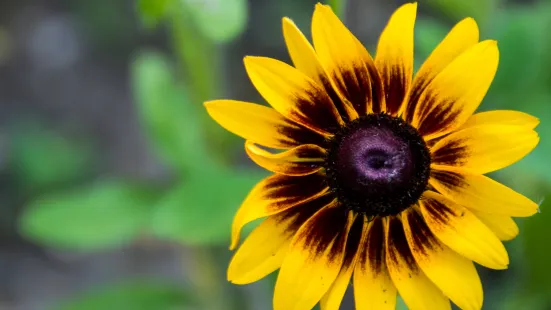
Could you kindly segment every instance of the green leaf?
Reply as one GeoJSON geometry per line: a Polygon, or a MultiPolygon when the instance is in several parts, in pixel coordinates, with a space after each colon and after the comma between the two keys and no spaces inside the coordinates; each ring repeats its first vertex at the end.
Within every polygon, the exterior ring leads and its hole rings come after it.
{"type": "MultiPolygon", "coordinates": [[[[524,242],[524,247],[526,254],[526,267],[528,270],[528,278],[525,287],[526,293],[536,293],[547,297],[547,302],[551,302],[551,279],[549,276],[549,258],[551,255],[551,244],[546,241],[546,237],[551,235],[551,208],[551,199],[550,201],[551,192],[547,192],[547,198],[540,207],[542,212],[524,220],[521,237],[524,242]]],[[[545,187],[548,191],[550,182],[545,187]]]]}
{"type": "Polygon", "coordinates": [[[39,189],[60,183],[72,181],[91,171],[92,166],[92,152],[90,146],[83,143],[69,140],[51,131],[46,130],[35,124],[33,125],[25,125],[11,138],[11,165],[18,180],[25,187],[35,189],[39,189]]]}
{"type": "Polygon", "coordinates": [[[156,26],[164,16],[169,4],[175,0],[138,0],[137,3],[138,13],[139,11],[143,24],[147,27],[152,28],[156,26]]]}
{"type": "Polygon", "coordinates": [[[109,181],[105,180],[83,187],[64,192],[44,196],[37,199],[24,209],[20,222],[20,229],[25,236],[45,245],[58,248],[65,248],[87,250],[107,247],[129,241],[136,237],[146,222],[155,196],[150,190],[144,187],[113,180],[109,181]]]}
{"type": "Polygon", "coordinates": [[[531,7],[512,7],[506,10],[499,11],[496,15],[492,24],[492,38],[498,39],[500,52],[500,65],[491,89],[490,95],[495,92],[512,93],[523,91],[532,91],[539,88],[547,89],[547,85],[541,85],[547,82],[542,76],[549,75],[547,67],[541,66],[548,55],[548,34],[547,30],[551,24],[551,6],[539,6],[531,7]]]}
{"type": "Polygon", "coordinates": [[[205,244],[219,244],[229,240],[231,222],[236,211],[246,195],[263,175],[257,172],[231,172],[222,170],[217,173],[207,173],[203,175],[199,175],[192,179],[188,179],[170,191],[160,202],[156,207],[152,220],[152,232],[159,237],[183,242],[190,245],[205,244]]]}
{"type": "Polygon", "coordinates": [[[247,23],[248,6],[246,0],[180,0],[184,6],[185,9],[189,11],[188,15],[195,21],[200,31],[207,37],[214,42],[221,43],[230,41],[243,32],[247,23]]]}
{"type": "Polygon", "coordinates": [[[446,35],[449,30],[447,26],[442,23],[432,19],[420,19],[416,21],[415,28],[415,51],[416,69],[418,69],[420,65],[430,54],[440,42],[446,35]]]}
{"type": "Polygon", "coordinates": [[[158,283],[154,283],[150,281],[140,281],[138,282],[121,283],[90,291],[61,306],[56,308],[60,310],[108,310],[112,309],[123,310],[159,310],[188,309],[187,305],[191,304],[191,298],[182,287],[172,284],[158,283]]]}
{"type": "Polygon", "coordinates": [[[182,172],[192,170],[211,165],[212,157],[206,148],[197,110],[203,106],[191,102],[185,90],[175,84],[170,64],[161,54],[153,52],[143,52],[135,60],[132,73],[133,81],[133,88],[143,126],[156,151],[173,167],[182,172]]]}
{"type": "Polygon", "coordinates": [[[500,4],[501,0],[462,0],[458,1],[442,0],[427,0],[425,3],[432,6],[439,11],[455,20],[459,20],[468,16],[475,18],[480,23],[485,23],[491,16],[500,4]]]}

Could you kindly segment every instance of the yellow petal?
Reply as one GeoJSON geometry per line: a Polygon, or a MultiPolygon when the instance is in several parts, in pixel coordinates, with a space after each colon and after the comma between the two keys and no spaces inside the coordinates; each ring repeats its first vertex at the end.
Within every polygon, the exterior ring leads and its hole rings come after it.
{"type": "Polygon", "coordinates": [[[317,56],[314,49],[303,34],[294,23],[293,21],[285,17],[282,22],[285,42],[291,59],[295,67],[309,77],[322,85],[320,77],[324,75],[323,69],[317,58],[317,56]]]}
{"type": "Polygon", "coordinates": [[[476,310],[482,308],[483,298],[482,286],[477,272],[472,262],[453,251],[448,247],[440,243],[431,231],[417,210],[411,210],[402,216],[406,237],[415,259],[417,263],[426,276],[448,297],[460,308],[465,310],[470,309],[476,310]]]}
{"type": "Polygon", "coordinates": [[[301,145],[289,150],[276,154],[271,153],[264,149],[249,141],[246,141],[245,148],[248,155],[256,164],[270,171],[291,176],[302,176],[318,172],[322,168],[324,161],[326,151],[322,148],[316,145],[310,144],[301,145]]]}
{"type": "Polygon", "coordinates": [[[213,101],[205,102],[205,106],[210,116],[223,127],[227,130],[235,134],[253,142],[269,147],[283,149],[306,143],[310,143],[319,144],[324,142],[323,137],[305,128],[293,123],[286,119],[274,109],[256,104],[231,100],[215,100],[213,101]]]}
{"type": "Polygon", "coordinates": [[[476,262],[486,267],[494,269],[507,269],[509,261],[507,251],[501,242],[490,229],[483,224],[475,215],[466,208],[454,202],[435,192],[425,191],[420,202],[421,211],[426,222],[430,229],[442,242],[453,250],[467,258],[476,262]]]}
{"type": "Polygon", "coordinates": [[[509,125],[525,127],[527,129],[534,129],[539,123],[539,119],[529,114],[517,111],[509,110],[497,110],[493,111],[489,111],[477,113],[471,116],[467,121],[461,128],[465,128],[477,126],[494,125],[509,125]]]}
{"type": "Polygon", "coordinates": [[[325,182],[325,177],[318,174],[314,174],[301,177],[294,177],[277,174],[275,174],[259,182],[251,191],[235,215],[232,226],[232,240],[230,249],[234,249],[239,241],[240,232],[243,226],[257,219],[278,213],[303,203],[324,195],[328,189],[325,182]]]}
{"type": "Polygon", "coordinates": [[[464,168],[476,173],[483,174],[498,170],[511,165],[525,156],[535,148],[539,141],[539,136],[534,130],[519,126],[501,125],[480,125],[464,129],[453,133],[443,138],[431,147],[432,159],[432,163],[436,166],[447,166],[464,168]]]}
{"type": "Polygon", "coordinates": [[[434,310],[447,309],[451,309],[450,301],[443,294],[439,288],[434,285],[420,269],[416,263],[409,247],[401,221],[399,218],[394,217],[386,219],[385,223],[386,229],[386,262],[390,276],[400,295],[410,310],[420,310],[429,309],[434,310]]]}
{"type": "Polygon", "coordinates": [[[412,123],[427,140],[443,135],[461,126],[473,113],[478,107],[485,95],[493,79],[497,69],[499,56],[497,42],[488,40],[473,46],[457,57],[447,66],[431,81],[415,103],[415,110],[412,123]]]}
{"type": "Polygon", "coordinates": [[[322,87],[313,80],[294,68],[280,61],[274,59],[263,57],[255,57],[249,56],[244,59],[245,66],[248,74],[251,81],[258,91],[273,108],[286,117],[315,131],[328,136],[342,125],[343,121],[331,99],[322,87]]]}
{"type": "Polygon", "coordinates": [[[419,101],[419,97],[431,81],[453,60],[459,55],[477,43],[479,39],[479,31],[476,22],[471,18],[466,18],[456,24],[444,39],[435,49],[419,69],[414,79],[410,96],[408,103],[404,112],[404,118],[411,124],[416,106],[419,101]]]}
{"type": "Polygon", "coordinates": [[[312,37],[315,50],[322,65],[328,73],[329,77],[333,79],[338,90],[354,107],[360,116],[370,111],[380,112],[385,110],[382,83],[372,58],[365,48],[337,17],[328,5],[323,5],[318,3],[315,8],[312,23],[312,37]]]}
{"type": "Polygon", "coordinates": [[[364,230],[365,245],[361,247],[362,251],[360,252],[358,261],[355,268],[354,275],[354,297],[357,310],[394,310],[396,306],[396,299],[397,291],[387,271],[385,260],[385,233],[382,219],[376,219],[370,223],[368,228],[364,230]]]}
{"type": "Polygon", "coordinates": [[[498,238],[503,241],[508,241],[514,239],[519,233],[519,229],[517,225],[513,219],[509,216],[500,215],[477,211],[472,211],[487,227],[491,229],[498,238]]]}
{"type": "Polygon", "coordinates": [[[391,17],[387,25],[382,33],[378,43],[375,64],[381,76],[385,93],[386,111],[393,115],[397,115],[411,86],[413,72],[414,34],[414,27],[417,7],[417,3],[408,3],[397,9],[391,17]]]}
{"type": "Polygon", "coordinates": [[[350,120],[358,118],[358,115],[350,103],[343,95],[338,93],[338,90],[333,80],[328,77],[319,60],[313,48],[304,35],[291,20],[287,18],[283,18],[283,32],[288,51],[295,67],[306,75],[311,78],[324,88],[331,98],[343,118],[346,116],[350,120]]]}
{"type": "Polygon", "coordinates": [[[506,216],[525,217],[535,214],[538,208],[537,204],[524,196],[501,184],[485,176],[460,169],[433,169],[429,181],[430,185],[443,195],[457,203],[462,205],[474,211],[477,211],[506,216]]]}
{"type": "Polygon", "coordinates": [[[342,300],[349,285],[353,270],[354,270],[353,266],[343,266],[337,277],[333,283],[330,288],[325,294],[320,301],[320,310],[339,310],[342,300]]]}
{"type": "Polygon", "coordinates": [[[236,284],[247,284],[258,280],[273,272],[281,266],[289,245],[293,236],[293,231],[289,232],[289,225],[292,221],[291,219],[279,220],[276,216],[272,216],[263,221],[259,226],[254,229],[239,248],[233,257],[228,268],[227,276],[228,280],[236,284]]]}
{"type": "Polygon", "coordinates": [[[288,253],[284,260],[279,273],[274,292],[274,310],[310,310],[318,303],[331,286],[340,272],[344,256],[344,251],[348,232],[353,221],[352,213],[347,213],[335,204],[328,206],[318,212],[299,229],[290,245],[288,253]]]}
{"type": "Polygon", "coordinates": [[[345,249],[345,253],[342,266],[339,274],[332,285],[320,301],[320,306],[321,310],[339,310],[342,301],[350,282],[351,277],[354,271],[359,252],[364,248],[365,238],[366,234],[367,220],[364,216],[356,216],[347,237],[347,244],[345,249]]]}

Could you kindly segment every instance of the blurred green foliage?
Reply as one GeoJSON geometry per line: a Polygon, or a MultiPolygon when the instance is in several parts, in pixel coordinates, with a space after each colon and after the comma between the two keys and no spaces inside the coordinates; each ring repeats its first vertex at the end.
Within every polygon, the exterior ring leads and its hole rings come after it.
{"type": "Polygon", "coordinates": [[[39,242],[53,247],[86,250],[111,246],[130,241],[135,238],[146,225],[149,218],[156,193],[146,186],[122,181],[106,180],[101,181],[68,191],[44,195],[29,204],[21,221],[21,231],[27,236],[39,242]]]}
{"type": "MultiPolygon", "coordinates": [[[[137,0],[136,9],[145,28],[151,31],[167,30],[175,56],[174,60],[160,51],[142,50],[136,55],[131,67],[132,88],[141,124],[152,148],[172,173],[169,182],[160,186],[154,182],[104,179],[68,187],[63,185],[80,180],[91,171],[94,164],[95,149],[32,125],[21,129],[13,137],[13,151],[10,164],[22,186],[33,194],[21,217],[20,229],[25,236],[46,246],[63,249],[96,250],[117,246],[134,240],[141,235],[153,236],[161,240],[178,242],[192,249],[227,245],[232,217],[239,204],[251,187],[267,173],[256,169],[240,167],[223,160],[219,153],[234,150],[236,140],[208,120],[201,102],[220,96],[221,56],[223,44],[231,42],[241,34],[248,20],[248,8],[246,0],[137,0]]],[[[532,5],[509,4],[498,0],[467,0],[461,1],[429,0],[432,11],[439,18],[419,17],[416,26],[416,67],[420,64],[445,35],[453,23],[467,16],[474,16],[480,24],[482,38],[498,39],[501,57],[498,74],[480,110],[513,109],[528,112],[540,118],[541,143],[535,151],[520,162],[492,176],[537,200],[551,193],[551,137],[551,46],[546,34],[551,25],[551,2],[540,1],[532,5]]],[[[551,234],[550,202],[544,201],[541,214],[521,222],[521,237],[507,245],[522,259],[512,261],[515,280],[499,284],[500,291],[488,290],[495,282],[486,283],[486,309],[520,309],[523,305],[531,309],[547,309],[551,304],[551,268],[548,263],[551,255],[551,244],[544,239],[551,234]],[[506,290],[515,292],[505,299],[499,295],[506,290]]],[[[179,286],[146,281],[125,283],[90,292],[61,307],[65,310],[80,309],[183,309],[191,300],[189,296],[199,296],[199,309],[223,310],[210,305],[203,292],[191,291],[179,286]]],[[[345,1],[328,1],[339,11],[344,12],[345,1]]],[[[207,283],[199,289],[206,290],[222,283],[207,283]]],[[[406,309],[401,300],[398,308],[406,309]]]]}
{"type": "Polygon", "coordinates": [[[87,310],[110,309],[152,310],[175,309],[182,309],[180,310],[192,309],[189,305],[194,303],[194,299],[183,291],[178,285],[163,283],[159,283],[154,280],[149,280],[139,279],[102,288],[98,290],[91,291],[68,302],[61,306],[60,310],[87,310]]]}
{"type": "Polygon", "coordinates": [[[77,180],[83,175],[90,173],[94,166],[93,161],[93,150],[92,146],[85,143],[74,141],[61,136],[57,133],[46,129],[34,122],[26,122],[17,127],[14,134],[11,138],[11,153],[10,160],[16,177],[21,185],[28,191],[32,192],[39,191],[56,185],[65,184],[77,180]]]}

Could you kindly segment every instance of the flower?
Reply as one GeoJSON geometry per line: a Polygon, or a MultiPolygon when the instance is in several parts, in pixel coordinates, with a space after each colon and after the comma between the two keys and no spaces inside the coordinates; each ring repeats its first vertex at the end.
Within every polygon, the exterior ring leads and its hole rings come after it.
{"type": "Polygon", "coordinates": [[[492,269],[506,269],[510,260],[502,242],[518,235],[518,228],[512,218],[532,216],[539,208],[535,202],[483,175],[510,165],[528,154],[538,143],[537,118],[517,111],[492,111],[473,114],[483,99],[496,73],[499,55],[497,44],[494,40],[480,41],[476,22],[471,17],[460,21],[440,43],[413,77],[413,33],[417,4],[402,5],[392,16],[380,38],[375,59],[326,5],[316,4],[312,25],[313,47],[290,19],[283,18],[283,33],[294,67],[270,58],[245,57],[245,66],[252,83],[272,108],[240,101],[218,100],[205,103],[209,115],[226,129],[246,139],[245,148],[252,161],[275,174],[257,183],[234,217],[231,250],[237,247],[241,228],[255,219],[266,218],[248,237],[235,254],[228,269],[228,279],[237,285],[253,282],[280,268],[274,298],[274,310],[307,310],[319,302],[323,310],[338,309],[349,283],[353,281],[356,309],[394,309],[398,293],[410,309],[450,309],[450,300],[462,309],[481,309],[483,301],[482,286],[473,262],[492,269]]]}

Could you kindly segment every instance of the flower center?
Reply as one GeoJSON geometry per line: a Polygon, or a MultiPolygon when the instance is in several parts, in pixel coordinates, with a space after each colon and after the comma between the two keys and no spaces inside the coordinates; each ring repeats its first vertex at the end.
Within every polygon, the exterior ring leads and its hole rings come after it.
{"type": "Polygon", "coordinates": [[[339,200],[347,207],[370,217],[379,216],[395,215],[412,205],[418,200],[427,186],[430,169],[430,154],[423,139],[415,129],[400,118],[390,116],[386,114],[370,114],[348,124],[332,139],[326,162],[326,170],[331,188],[337,195],[339,200]]]}

